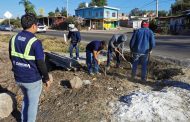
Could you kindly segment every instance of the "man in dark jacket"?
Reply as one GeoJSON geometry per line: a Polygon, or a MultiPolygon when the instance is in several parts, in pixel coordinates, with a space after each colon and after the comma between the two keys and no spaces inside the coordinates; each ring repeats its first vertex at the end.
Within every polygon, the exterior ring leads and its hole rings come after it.
{"type": "Polygon", "coordinates": [[[78,30],[74,25],[75,24],[69,24],[69,28],[68,39],[72,38],[71,39],[70,48],[69,49],[70,53],[70,57],[73,58],[73,48],[75,48],[76,52],[76,59],[79,60],[79,45],[78,44],[81,40],[80,32],[78,30]]]}
{"type": "Polygon", "coordinates": [[[119,35],[121,34],[116,34],[114,35],[113,35],[109,42],[108,47],[107,62],[107,69],[109,69],[110,64],[112,56],[112,53],[115,52],[116,56],[116,62],[117,60],[116,67],[119,67],[120,63],[120,53],[119,55],[118,51],[122,53],[123,53],[124,48],[124,44],[127,40],[127,36],[124,34],[119,35]]]}
{"type": "Polygon", "coordinates": [[[24,30],[20,32],[12,37],[9,44],[9,54],[12,64],[12,70],[14,73],[14,77],[18,86],[20,87],[24,96],[23,100],[21,116],[22,122],[35,122],[37,113],[38,105],[39,100],[42,89],[42,80],[48,89],[49,88],[51,80],[49,77],[44,59],[44,54],[42,44],[40,40],[38,40],[34,34],[37,30],[37,19],[34,14],[26,14],[22,16],[21,20],[21,24],[24,30]]]}
{"type": "Polygon", "coordinates": [[[140,63],[142,67],[141,68],[141,79],[142,81],[146,81],[147,79],[147,67],[149,54],[151,51],[155,46],[155,41],[154,34],[149,28],[149,22],[144,20],[141,25],[142,28],[139,29],[134,32],[130,42],[130,48],[132,55],[133,62],[132,71],[132,79],[134,79],[136,75],[136,72],[138,64],[140,63]]]}
{"type": "Polygon", "coordinates": [[[105,41],[93,40],[95,41],[90,42],[86,47],[86,62],[88,70],[88,72],[90,75],[94,75],[93,72],[97,74],[101,74],[99,72],[99,65],[100,63],[98,59],[98,56],[101,50],[103,50],[106,46],[106,45],[105,41]],[[94,65],[94,69],[93,67],[94,65]]]}

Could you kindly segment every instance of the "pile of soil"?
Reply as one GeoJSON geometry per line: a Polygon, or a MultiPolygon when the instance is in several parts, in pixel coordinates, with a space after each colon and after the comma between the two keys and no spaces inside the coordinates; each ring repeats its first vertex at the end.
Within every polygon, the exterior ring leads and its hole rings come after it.
{"type": "MultiPolygon", "coordinates": [[[[159,90],[163,88],[169,84],[160,85],[157,80],[173,79],[173,76],[184,76],[182,67],[177,67],[173,64],[167,63],[162,62],[164,61],[156,61],[152,56],[150,60],[148,81],[144,83],[139,80],[140,72],[138,74],[137,80],[133,81],[130,80],[130,74],[131,70],[129,66],[126,66],[126,62],[122,61],[122,68],[116,68],[114,63],[110,69],[107,73],[107,76],[101,75],[90,76],[86,73],[86,69],[82,68],[78,71],[65,71],[59,67],[55,67],[53,71],[49,72],[54,76],[54,81],[51,85],[49,91],[43,91],[40,99],[39,108],[37,119],[38,122],[64,122],[93,122],[106,121],[111,120],[111,117],[109,109],[109,102],[114,100],[118,100],[122,96],[126,95],[132,92],[140,89],[143,90],[148,90],[155,89],[159,90]],[[92,84],[83,86],[80,90],[72,89],[64,85],[64,82],[72,79],[74,76],[78,76],[83,80],[90,80],[92,84]]],[[[11,71],[11,64],[9,60],[8,51],[8,44],[4,42],[0,42],[1,47],[0,52],[1,57],[0,58],[1,65],[0,66],[0,92],[10,92],[17,102],[15,110],[10,116],[0,121],[5,122],[12,122],[19,121],[20,119],[21,102],[23,96],[20,90],[15,84],[13,74],[11,71]]],[[[128,53],[125,57],[127,58],[128,53]]]]}

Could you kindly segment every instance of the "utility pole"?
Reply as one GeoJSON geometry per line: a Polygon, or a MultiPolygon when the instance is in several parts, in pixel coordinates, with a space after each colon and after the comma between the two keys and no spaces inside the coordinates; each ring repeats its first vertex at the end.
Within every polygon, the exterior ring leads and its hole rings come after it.
{"type": "Polygon", "coordinates": [[[67,19],[68,17],[68,0],[67,1],[67,19]]]}
{"type": "Polygon", "coordinates": [[[158,17],[158,0],[156,0],[156,17],[158,17]]]}

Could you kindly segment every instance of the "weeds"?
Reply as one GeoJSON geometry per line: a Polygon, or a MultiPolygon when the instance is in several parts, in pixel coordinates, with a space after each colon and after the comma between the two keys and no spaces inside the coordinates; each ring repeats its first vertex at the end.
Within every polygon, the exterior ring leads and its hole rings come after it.
{"type": "MultiPolygon", "coordinates": [[[[45,36],[43,35],[37,35],[37,38],[42,41],[43,45],[45,51],[60,52],[67,53],[65,52],[69,52],[69,42],[66,43],[62,37],[45,36]]],[[[0,35],[0,42],[4,42],[8,43],[10,40],[12,36],[11,34],[2,34],[4,35],[0,35]]],[[[80,52],[84,52],[85,50],[85,44],[80,44],[80,52]]]]}

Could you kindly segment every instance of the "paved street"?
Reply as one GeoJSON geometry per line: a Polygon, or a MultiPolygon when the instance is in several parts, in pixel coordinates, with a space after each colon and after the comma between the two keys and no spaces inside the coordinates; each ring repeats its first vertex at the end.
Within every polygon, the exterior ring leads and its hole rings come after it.
{"type": "Polygon", "coordinates": [[[154,52],[154,54],[159,55],[163,55],[163,56],[175,58],[180,59],[189,59],[190,61],[190,36],[157,36],[156,39],[156,44],[157,46],[154,52]]]}

